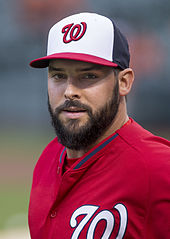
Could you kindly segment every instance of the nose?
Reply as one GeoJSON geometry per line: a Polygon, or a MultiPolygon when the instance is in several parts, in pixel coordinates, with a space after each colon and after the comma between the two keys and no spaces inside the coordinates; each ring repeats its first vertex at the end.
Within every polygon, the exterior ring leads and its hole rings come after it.
{"type": "Polygon", "coordinates": [[[80,89],[77,87],[75,82],[74,79],[69,78],[67,81],[66,89],[65,90],[64,97],[67,99],[73,100],[76,99],[80,99],[80,89]]]}

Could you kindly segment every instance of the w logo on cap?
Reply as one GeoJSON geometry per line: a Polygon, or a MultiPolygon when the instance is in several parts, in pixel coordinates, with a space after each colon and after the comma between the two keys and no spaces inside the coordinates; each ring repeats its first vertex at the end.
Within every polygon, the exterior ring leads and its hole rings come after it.
{"type": "Polygon", "coordinates": [[[64,34],[63,38],[63,42],[66,43],[68,43],[72,41],[77,41],[81,39],[84,35],[86,31],[87,27],[87,24],[85,22],[81,22],[81,24],[78,24],[74,25],[74,23],[70,24],[67,25],[63,27],[62,32],[64,34]]]}

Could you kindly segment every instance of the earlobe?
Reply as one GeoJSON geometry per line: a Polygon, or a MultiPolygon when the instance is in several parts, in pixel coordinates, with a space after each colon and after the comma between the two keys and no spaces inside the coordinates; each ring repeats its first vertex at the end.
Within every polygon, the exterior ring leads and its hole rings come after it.
{"type": "Polygon", "coordinates": [[[130,91],[133,84],[134,78],[134,73],[132,69],[130,68],[128,68],[120,72],[118,77],[119,81],[119,92],[120,96],[124,96],[128,95],[130,91]]]}

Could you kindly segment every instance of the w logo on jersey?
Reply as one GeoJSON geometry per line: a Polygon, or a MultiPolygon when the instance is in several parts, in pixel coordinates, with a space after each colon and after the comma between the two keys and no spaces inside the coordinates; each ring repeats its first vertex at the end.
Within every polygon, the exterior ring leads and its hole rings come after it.
{"type": "Polygon", "coordinates": [[[87,27],[87,24],[85,22],[81,22],[81,24],[76,24],[75,26],[72,22],[72,24],[69,24],[64,27],[63,26],[62,33],[64,34],[63,38],[63,42],[66,43],[68,43],[72,41],[77,41],[81,39],[84,35],[86,31],[87,27]]]}
{"type": "MultiPolygon", "coordinates": [[[[115,225],[115,218],[114,214],[110,211],[109,210],[105,210],[99,211],[99,206],[88,205],[84,205],[80,207],[72,214],[70,221],[70,226],[75,229],[72,235],[71,239],[78,239],[87,224],[89,223],[90,219],[92,219],[88,228],[86,236],[86,239],[91,239],[95,238],[95,233],[97,226],[100,221],[104,220],[106,225],[103,233],[101,239],[107,239],[112,238],[111,236],[114,231],[115,225]],[[83,219],[78,223],[78,217],[84,215],[83,219]]],[[[127,225],[128,216],[126,207],[122,204],[117,204],[112,208],[115,209],[119,214],[120,221],[119,225],[119,229],[115,238],[116,239],[121,239],[123,238],[126,231],[127,225]]]]}

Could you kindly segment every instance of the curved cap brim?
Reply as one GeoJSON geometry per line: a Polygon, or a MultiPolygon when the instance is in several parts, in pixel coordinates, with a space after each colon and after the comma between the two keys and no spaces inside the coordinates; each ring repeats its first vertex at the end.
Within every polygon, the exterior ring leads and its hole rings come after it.
{"type": "Polygon", "coordinates": [[[87,54],[77,53],[69,53],[65,52],[67,53],[58,53],[50,55],[40,58],[34,60],[30,62],[30,66],[36,68],[44,68],[49,66],[49,61],[55,59],[67,59],[71,60],[82,61],[97,64],[101,65],[114,67],[118,67],[118,64],[112,62],[102,58],[87,54]]]}

